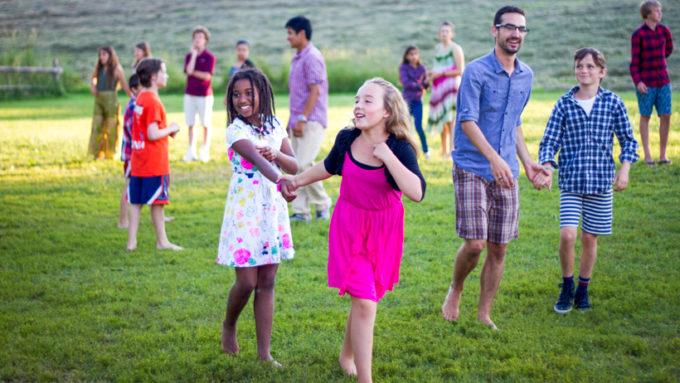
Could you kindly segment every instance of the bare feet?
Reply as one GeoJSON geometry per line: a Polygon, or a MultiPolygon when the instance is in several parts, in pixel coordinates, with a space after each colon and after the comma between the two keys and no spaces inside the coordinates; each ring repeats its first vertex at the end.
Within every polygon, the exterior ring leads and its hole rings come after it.
{"type": "Polygon", "coordinates": [[[239,350],[236,333],[236,327],[232,328],[226,325],[224,320],[222,326],[221,343],[222,351],[227,354],[231,355],[235,355],[239,350]]]}
{"type": "Polygon", "coordinates": [[[134,242],[128,241],[126,247],[126,251],[131,251],[135,250],[137,246],[137,242],[135,240],[134,242]]]}
{"type": "Polygon", "coordinates": [[[171,216],[165,216],[164,219],[165,222],[170,222],[175,220],[175,217],[171,216]]]}
{"type": "Polygon", "coordinates": [[[158,244],[157,242],[157,249],[160,250],[169,250],[180,251],[184,250],[184,248],[169,242],[165,244],[158,244]]]}
{"type": "Polygon", "coordinates": [[[459,303],[461,296],[462,292],[458,293],[454,292],[452,287],[450,286],[445,300],[442,307],[442,313],[445,320],[450,321],[457,321],[459,314],[459,303]]]}
{"type": "Polygon", "coordinates": [[[357,370],[356,365],[353,359],[354,358],[348,358],[344,357],[341,355],[338,360],[341,367],[342,367],[346,374],[352,376],[352,375],[356,376],[357,374],[357,370]]]}
{"type": "Polygon", "coordinates": [[[489,317],[484,318],[478,316],[478,322],[479,322],[485,326],[492,330],[498,330],[497,326],[493,323],[489,317]]]}
{"type": "Polygon", "coordinates": [[[261,360],[264,362],[266,362],[273,368],[279,368],[283,367],[281,363],[270,357],[270,359],[261,360]]]}
{"type": "Polygon", "coordinates": [[[119,222],[117,225],[117,228],[125,229],[128,228],[129,224],[130,223],[125,222],[123,223],[119,222]]]}

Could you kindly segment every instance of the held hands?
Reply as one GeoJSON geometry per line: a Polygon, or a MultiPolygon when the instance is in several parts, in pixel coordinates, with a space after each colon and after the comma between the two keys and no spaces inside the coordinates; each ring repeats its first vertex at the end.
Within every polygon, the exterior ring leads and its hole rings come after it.
{"type": "Polygon", "coordinates": [[[295,181],[295,176],[291,175],[283,175],[278,179],[278,184],[280,188],[280,191],[285,200],[289,202],[293,201],[297,196],[295,190],[299,187],[295,181]]]}
{"type": "Polygon", "coordinates": [[[534,176],[532,181],[533,185],[536,190],[540,190],[546,186],[550,192],[551,191],[552,183],[552,178],[553,170],[544,169],[546,172],[540,172],[534,176]]]}
{"type": "Polygon", "coordinates": [[[272,162],[276,160],[278,153],[278,151],[268,146],[255,146],[261,156],[262,155],[267,161],[272,162]]]}
{"type": "Polygon", "coordinates": [[[549,191],[551,191],[552,185],[552,175],[554,170],[551,168],[549,169],[533,161],[525,166],[525,170],[527,177],[533,184],[536,190],[540,190],[544,187],[547,187],[549,191]]]}

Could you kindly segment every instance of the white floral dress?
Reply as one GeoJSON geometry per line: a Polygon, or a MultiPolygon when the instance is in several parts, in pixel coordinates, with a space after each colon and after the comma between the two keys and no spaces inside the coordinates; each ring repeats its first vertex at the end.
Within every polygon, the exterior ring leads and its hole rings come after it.
{"type": "Polygon", "coordinates": [[[231,145],[240,140],[248,140],[257,146],[269,146],[278,150],[287,134],[275,116],[273,121],[264,125],[266,132],[256,132],[253,126],[237,118],[227,127],[226,138],[227,149],[233,172],[229,188],[219,242],[217,263],[234,267],[252,267],[279,263],[284,259],[293,259],[294,253],[287,204],[277,189],[277,185],[263,176],[255,166],[233,150],[231,145]]]}

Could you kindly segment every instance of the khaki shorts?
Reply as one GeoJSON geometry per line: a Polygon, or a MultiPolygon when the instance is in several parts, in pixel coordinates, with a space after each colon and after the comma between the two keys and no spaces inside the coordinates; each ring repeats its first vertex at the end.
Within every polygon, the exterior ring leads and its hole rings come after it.
{"type": "Polygon", "coordinates": [[[505,244],[518,237],[519,209],[519,191],[517,179],[512,188],[503,188],[495,182],[490,182],[482,177],[457,167],[454,163],[452,172],[455,196],[456,230],[458,237],[468,239],[483,239],[493,243],[505,244]]]}

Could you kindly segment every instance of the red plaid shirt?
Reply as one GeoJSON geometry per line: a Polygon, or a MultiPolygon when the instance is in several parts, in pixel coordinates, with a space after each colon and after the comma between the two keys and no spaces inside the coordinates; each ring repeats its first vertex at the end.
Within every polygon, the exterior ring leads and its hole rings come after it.
{"type": "Polygon", "coordinates": [[[664,86],[670,83],[670,77],[667,69],[666,58],[670,56],[673,50],[673,44],[670,30],[664,24],[657,24],[655,30],[650,29],[646,24],[642,24],[633,34],[631,40],[631,54],[630,72],[635,85],[642,81],[647,87],[659,87],[664,86]]]}

